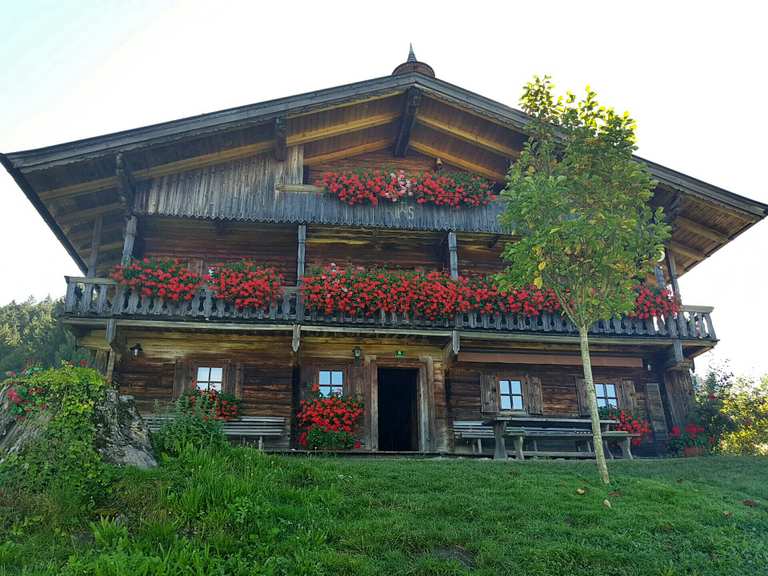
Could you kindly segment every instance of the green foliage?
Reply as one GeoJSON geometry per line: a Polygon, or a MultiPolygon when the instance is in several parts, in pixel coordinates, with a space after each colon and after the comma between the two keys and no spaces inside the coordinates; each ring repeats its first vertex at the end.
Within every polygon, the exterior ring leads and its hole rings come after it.
{"type": "Polygon", "coordinates": [[[503,255],[510,265],[498,278],[505,286],[542,285],[555,291],[567,315],[577,327],[588,327],[596,321],[627,313],[633,309],[635,297],[633,287],[650,273],[669,234],[669,227],[664,224],[661,208],[654,212],[648,205],[655,184],[645,166],[635,160],[635,123],[627,113],[619,114],[597,102],[596,93],[587,88],[585,99],[577,101],[574,94],[556,98],[549,78],[536,78],[524,88],[522,108],[533,117],[528,140],[518,161],[511,167],[502,197],[507,203],[501,222],[521,238],[506,245],[503,255]]]}
{"type": "Polygon", "coordinates": [[[228,446],[221,422],[214,417],[217,411],[216,398],[212,401],[207,394],[196,394],[194,402],[190,402],[190,395],[183,395],[177,400],[173,412],[157,433],[152,436],[153,444],[157,451],[173,456],[177,456],[187,449],[213,448],[219,450],[225,450],[228,446]]]}
{"type": "Polygon", "coordinates": [[[724,433],[720,443],[720,448],[724,453],[739,454],[757,454],[768,457],[768,376],[764,376],[761,382],[753,386],[734,391],[724,401],[723,411],[733,419],[735,428],[724,433]]]}
{"type": "Polygon", "coordinates": [[[59,319],[63,304],[61,300],[54,300],[47,298],[38,302],[31,298],[21,303],[12,302],[0,307],[0,380],[7,371],[21,372],[25,368],[32,365],[47,367],[58,367],[63,360],[77,363],[88,358],[86,352],[77,349],[74,337],[64,328],[59,319]]]}
{"type": "Polygon", "coordinates": [[[0,487],[15,492],[39,493],[54,500],[54,507],[77,511],[86,509],[102,497],[109,480],[109,471],[95,448],[94,406],[105,394],[105,383],[96,370],[65,365],[58,369],[32,370],[27,374],[12,381],[13,386],[38,390],[37,402],[24,418],[35,419],[42,427],[42,435],[20,453],[9,456],[0,465],[0,487]]]}
{"type": "Polygon", "coordinates": [[[310,450],[346,450],[354,448],[355,444],[355,438],[352,433],[341,430],[327,430],[313,426],[306,434],[306,447],[310,450]]]}
{"type": "Polygon", "coordinates": [[[269,456],[250,448],[233,447],[230,451],[186,450],[153,470],[121,469],[110,496],[88,520],[67,529],[53,529],[41,510],[26,519],[7,520],[14,507],[0,505],[0,573],[68,575],[294,575],[457,574],[553,576],[735,575],[763,573],[768,560],[768,517],[766,513],[768,460],[748,457],[713,457],[708,459],[623,461],[614,463],[614,486],[606,488],[591,476],[591,462],[525,462],[521,467],[463,459],[367,459],[269,456]],[[613,504],[609,510],[602,503],[606,497],[613,504]]]}

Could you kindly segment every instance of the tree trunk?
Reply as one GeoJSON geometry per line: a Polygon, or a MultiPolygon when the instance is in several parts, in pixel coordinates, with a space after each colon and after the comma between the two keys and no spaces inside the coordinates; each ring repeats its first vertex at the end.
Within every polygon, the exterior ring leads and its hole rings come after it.
{"type": "Polygon", "coordinates": [[[593,379],[589,349],[588,336],[588,327],[583,326],[579,327],[580,344],[587,399],[590,413],[597,467],[602,480],[606,484],[610,483],[609,475],[606,461],[604,451],[595,387],[593,379]]]}

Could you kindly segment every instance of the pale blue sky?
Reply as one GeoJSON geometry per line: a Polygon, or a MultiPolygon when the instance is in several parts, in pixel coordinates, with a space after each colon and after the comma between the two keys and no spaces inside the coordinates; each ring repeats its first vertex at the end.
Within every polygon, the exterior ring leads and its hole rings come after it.
{"type": "MultiPolygon", "coordinates": [[[[412,41],[418,57],[434,66],[438,77],[510,105],[516,105],[522,84],[534,74],[551,74],[560,88],[579,90],[589,82],[604,103],[629,110],[639,122],[640,155],[738,193],[768,202],[768,187],[765,183],[763,135],[768,131],[768,122],[760,107],[768,88],[764,59],[768,49],[761,6],[754,2],[556,2],[538,3],[484,2],[302,2],[18,1],[0,0],[0,152],[37,147],[389,74],[405,57],[412,41]]],[[[717,353],[743,372],[768,372],[768,350],[761,337],[762,301],[768,276],[765,265],[768,242],[768,224],[763,222],[696,268],[681,281],[685,303],[715,305],[714,322],[721,340],[717,353]]],[[[64,293],[63,275],[79,272],[9,176],[0,172],[0,238],[7,275],[0,285],[0,302],[64,293]]]]}

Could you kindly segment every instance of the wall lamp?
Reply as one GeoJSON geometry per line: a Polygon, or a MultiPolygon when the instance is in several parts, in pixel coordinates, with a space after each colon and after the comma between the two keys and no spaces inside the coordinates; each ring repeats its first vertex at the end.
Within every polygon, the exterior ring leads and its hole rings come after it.
{"type": "Polygon", "coordinates": [[[143,351],[142,347],[141,347],[140,343],[137,343],[129,349],[132,359],[136,359],[140,356],[143,351]]]}

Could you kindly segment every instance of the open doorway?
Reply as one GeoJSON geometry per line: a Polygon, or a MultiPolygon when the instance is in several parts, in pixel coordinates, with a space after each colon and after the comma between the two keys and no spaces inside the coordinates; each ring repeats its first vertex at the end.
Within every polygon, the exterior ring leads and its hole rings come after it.
{"type": "Polygon", "coordinates": [[[417,402],[418,369],[390,368],[379,368],[378,373],[378,422],[379,436],[378,449],[384,451],[418,451],[417,402]]]}

